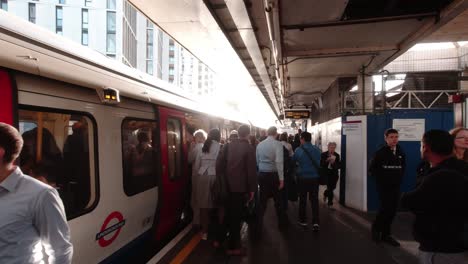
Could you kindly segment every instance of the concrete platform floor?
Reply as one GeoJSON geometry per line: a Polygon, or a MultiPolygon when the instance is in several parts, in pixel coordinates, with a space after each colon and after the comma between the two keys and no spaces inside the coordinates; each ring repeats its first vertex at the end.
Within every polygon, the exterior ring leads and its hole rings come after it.
{"type": "MultiPolygon", "coordinates": [[[[265,224],[261,238],[248,233],[248,225],[243,225],[242,234],[243,245],[247,248],[247,257],[229,257],[225,255],[223,250],[215,250],[212,246],[210,241],[200,241],[182,263],[190,264],[201,263],[227,263],[231,264],[244,263],[317,263],[321,264],[330,263],[389,264],[418,264],[418,243],[412,240],[411,232],[412,216],[408,213],[402,213],[398,215],[394,224],[394,235],[402,243],[402,247],[396,248],[383,244],[376,244],[370,238],[370,222],[372,215],[363,214],[353,210],[336,205],[335,210],[331,210],[322,203],[320,205],[320,212],[321,230],[317,233],[312,231],[310,227],[305,229],[297,224],[298,203],[290,203],[288,213],[291,225],[283,230],[279,230],[271,200],[264,218],[265,224]]],[[[160,263],[175,263],[174,258],[185,245],[179,245],[174,252],[163,259],[160,263]]],[[[310,205],[308,209],[309,223],[311,218],[310,205]]],[[[191,239],[187,238],[184,243],[191,239]]]]}

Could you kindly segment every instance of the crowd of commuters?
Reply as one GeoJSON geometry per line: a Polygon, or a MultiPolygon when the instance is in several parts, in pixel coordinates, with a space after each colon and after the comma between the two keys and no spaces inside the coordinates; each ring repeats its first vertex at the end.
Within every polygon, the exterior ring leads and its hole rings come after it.
{"type": "MultiPolygon", "coordinates": [[[[188,158],[192,168],[192,181],[191,204],[193,211],[193,224],[200,227],[202,240],[208,240],[210,230],[214,230],[212,238],[214,247],[219,248],[227,240],[227,255],[245,255],[241,242],[241,226],[247,214],[256,214],[252,225],[261,236],[268,199],[273,198],[279,229],[285,228],[291,224],[287,213],[288,200],[294,201],[299,200],[298,225],[307,227],[307,200],[309,200],[312,212],[312,231],[320,231],[319,202],[319,185],[327,185],[322,198],[333,209],[334,193],[342,167],[340,156],[336,151],[337,143],[328,141],[327,151],[323,152],[312,143],[312,134],[299,130],[295,136],[284,133],[279,135],[276,127],[271,127],[257,136],[251,135],[250,126],[242,125],[236,130],[232,130],[226,143],[221,137],[220,130],[215,128],[208,132],[198,130],[194,132],[188,158]],[[220,195],[220,190],[212,187],[224,181],[225,195],[220,195]],[[249,210],[252,204],[258,210],[249,210]]],[[[451,131],[435,130],[426,131],[421,140],[421,157],[423,161],[416,172],[418,178],[415,190],[401,194],[400,189],[407,167],[407,158],[403,149],[399,144],[399,132],[394,129],[387,129],[384,134],[385,144],[374,154],[369,167],[370,175],[375,178],[380,206],[371,231],[374,242],[384,242],[396,247],[401,244],[392,236],[391,227],[399,205],[415,214],[414,231],[415,240],[420,243],[420,261],[425,264],[452,263],[464,263],[464,253],[468,247],[468,162],[468,128],[457,128],[451,131]]],[[[53,260],[57,263],[70,263],[73,251],[63,203],[53,184],[47,184],[49,170],[43,166],[30,167],[31,178],[14,164],[23,149],[23,138],[14,127],[0,123],[0,249],[0,262],[28,263],[37,257],[33,249],[38,242],[42,244],[48,260],[53,260]],[[19,210],[24,210],[24,214],[15,214],[19,210]]],[[[139,144],[128,151],[143,154],[145,149],[151,148],[147,134],[138,134],[139,144]]]]}

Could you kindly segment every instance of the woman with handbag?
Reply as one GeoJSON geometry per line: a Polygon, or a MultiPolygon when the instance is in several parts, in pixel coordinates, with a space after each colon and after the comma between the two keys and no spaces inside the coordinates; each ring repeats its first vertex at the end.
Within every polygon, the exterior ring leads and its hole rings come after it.
{"type": "Polygon", "coordinates": [[[209,132],[208,137],[203,146],[201,152],[197,156],[193,168],[194,173],[197,175],[196,186],[196,195],[195,197],[196,203],[200,209],[200,213],[202,232],[202,239],[207,241],[208,233],[208,227],[210,219],[210,210],[216,207],[213,202],[213,198],[211,196],[211,187],[214,183],[216,178],[216,161],[220,148],[220,131],[217,129],[213,129],[209,132]]]}

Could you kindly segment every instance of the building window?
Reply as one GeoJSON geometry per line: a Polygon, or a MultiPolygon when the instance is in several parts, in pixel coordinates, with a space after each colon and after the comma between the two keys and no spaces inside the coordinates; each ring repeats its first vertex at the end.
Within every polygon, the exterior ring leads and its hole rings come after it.
{"type": "Polygon", "coordinates": [[[34,3],[30,3],[28,4],[29,8],[28,10],[29,14],[29,22],[36,23],[36,4],[34,3]]]}
{"type": "Polygon", "coordinates": [[[172,44],[170,44],[169,49],[170,51],[174,51],[175,49],[174,45],[172,44]]]}
{"type": "Polygon", "coordinates": [[[6,11],[8,11],[8,0],[0,0],[0,8],[6,11]]]}
{"type": "Polygon", "coordinates": [[[116,12],[112,11],[107,11],[107,35],[106,52],[108,53],[115,54],[116,52],[116,12]]]}
{"type": "Polygon", "coordinates": [[[132,67],[137,67],[137,10],[127,1],[122,2],[124,6],[123,10],[122,27],[123,27],[122,32],[122,59],[124,63],[132,67]]]}
{"type": "Polygon", "coordinates": [[[146,32],[147,36],[146,49],[146,72],[151,75],[153,75],[153,64],[154,38],[154,34],[153,25],[148,19],[147,22],[147,28],[146,32]]]}
{"type": "Polygon", "coordinates": [[[172,64],[175,62],[175,58],[172,56],[170,56],[169,59],[169,63],[173,63],[172,64]]]}
{"type": "Polygon", "coordinates": [[[64,0],[59,0],[59,4],[66,4],[66,1],[64,0]]]}
{"type": "Polygon", "coordinates": [[[156,186],[158,181],[160,164],[158,127],[158,123],[154,121],[131,118],[126,118],[122,124],[122,133],[123,180],[124,191],[127,196],[131,196],[143,192],[156,186]]]}
{"type": "Polygon", "coordinates": [[[88,9],[82,9],[82,40],[81,38],[82,45],[88,46],[89,44],[89,37],[88,33],[89,23],[89,16],[88,9]]]}
{"type": "Polygon", "coordinates": [[[107,0],[107,7],[106,5],[107,9],[113,10],[116,10],[116,0],[107,0]]]}
{"type": "Polygon", "coordinates": [[[92,0],[85,0],[85,6],[87,6],[87,7],[91,6],[92,2],[92,0]]]}
{"type": "Polygon", "coordinates": [[[174,75],[174,68],[170,67],[169,69],[169,73],[170,75],[174,75]]]}
{"type": "Polygon", "coordinates": [[[62,35],[63,35],[63,8],[61,6],[57,6],[56,9],[56,33],[62,35]]]}
{"type": "Polygon", "coordinates": [[[91,115],[72,111],[55,109],[51,111],[41,108],[22,106],[19,112],[19,128],[24,140],[23,150],[18,160],[19,165],[22,171],[35,178],[46,182],[51,185],[55,185],[58,192],[63,202],[68,220],[76,217],[92,210],[98,202],[98,171],[96,159],[97,151],[96,125],[91,115]]]}

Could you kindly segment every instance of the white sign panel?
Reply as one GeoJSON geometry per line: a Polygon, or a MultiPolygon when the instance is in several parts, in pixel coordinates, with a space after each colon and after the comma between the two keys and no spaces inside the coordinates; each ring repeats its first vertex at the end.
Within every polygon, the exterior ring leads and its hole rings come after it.
{"type": "Polygon", "coordinates": [[[399,133],[399,140],[402,141],[420,141],[425,131],[425,119],[393,119],[393,128],[397,130],[399,133]]]}
{"type": "Polygon", "coordinates": [[[362,125],[361,121],[346,121],[348,122],[343,122],[342,127],[343,135],[361,135],[362,133],[362,125]]]}

